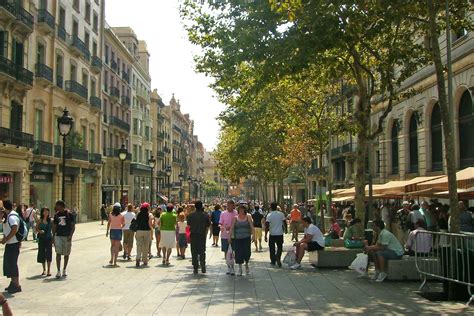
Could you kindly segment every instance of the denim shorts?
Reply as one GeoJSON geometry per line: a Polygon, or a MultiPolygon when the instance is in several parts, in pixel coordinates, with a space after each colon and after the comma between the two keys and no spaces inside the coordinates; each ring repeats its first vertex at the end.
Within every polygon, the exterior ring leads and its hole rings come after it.
{"type": "Polygon", "coordinates": [[[113,240],[122,240],[122,229],[110,229],[110,239],[113,240]]]}
{"type": "Polygon", "coordinates": [[[402,255],[399,255],[394,251],[390,249],[385,249],[381,251],[378,251],[374,254],[377,256],[382,257],[387,260],[397,260],[402,258],[402,255]]]}
{"type": "Polygon", "coordinates": [[[186,234],[179,234],[178,237],[178,242],[179,248],[186,248],[187,246],[186,234]]]}

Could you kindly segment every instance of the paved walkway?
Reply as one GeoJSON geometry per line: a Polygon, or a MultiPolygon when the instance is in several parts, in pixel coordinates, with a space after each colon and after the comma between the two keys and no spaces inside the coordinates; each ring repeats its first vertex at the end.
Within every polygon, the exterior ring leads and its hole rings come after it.
{"type": "MultiPolygon", "coordinates": [[[[67,280],[40,277],[41,265],[36,263],[36,244],[27,241],[20,257],[20,271],[23,290],[8,299],[16,315],[62,315],[126,315],[150,314],[169,315],[298,315],[341,314],[424,314],[472,313],[473,309],[466,309],[461,303],[436,303],[427,301],[414,293],[419,284],[415,282],[390,282],[378,283],[357,279],[353,271],[343,270],[316,270],[306,263],[301,271],[292,271],[286,268],[281,269],[270,266],[267,252],[252,254],[251,276],[231,277],[225,274],[226,268],[222,253],[216,248],[208,247],[208,274],[194,276],[189,260],[177,261],[173,258],[169,267],[162,267],[160,259],[151,259],[149,267],[136,269],[133,262],[120,262],[120,268],[108,268],[109,252],[109,242],[105,235],[105,227],[95,223],[78,224],[67,280]]],[[[7,284],[7,280],[3,279],[2,286],[7,284]]]]}

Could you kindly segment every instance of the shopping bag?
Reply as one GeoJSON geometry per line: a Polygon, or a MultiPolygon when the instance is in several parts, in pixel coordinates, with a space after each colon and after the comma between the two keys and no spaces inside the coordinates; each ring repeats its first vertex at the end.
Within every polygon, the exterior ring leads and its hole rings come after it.
{"type": "Polygon", "coordinates": [[[190,226],[188,226],[190,225],[186,226],[186,229],[185,234],[187,243],[190,244],[191,242],[191,237],[190,226]]]}
{"type": "Polygon", "coordinates": [[[354,270],[358,273],[360,274],[364,274],[367,272],[368,256],[368,255],[363,253],[359,253],[349,267],[349,268],[354,270]]]}
{"type": "Polygon", "coordinates": [[[229,267],[234,265],[235,257],[234,252],[233,252],[231,244],[229,244],[228,249],[226,255],[226,263],[229,267]]]}
{"type": "Polygon", "coordinates": [[[288,251],[285,256],[283,260],[283,263],[288,264],[286,265],[291,266],[295,264],[296,262],[296,253],[294,249],[288,251]]]}

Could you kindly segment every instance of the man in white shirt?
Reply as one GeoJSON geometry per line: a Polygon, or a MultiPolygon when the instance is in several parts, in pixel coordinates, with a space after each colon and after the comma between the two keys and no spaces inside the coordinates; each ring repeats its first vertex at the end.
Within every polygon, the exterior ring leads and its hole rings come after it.
{"type": "Polygon", "coordinates": [[[303,239],[293,245],[296,247],[296,263],[289,268],[293,269],[297,269],[301,268],[301,263],[303,256],[304,258],[305,251],[309,251],[324,250],[324,237],[322,233],[318,227],[312,223],[311,217],[305,217],[302,222],[304,229],[304,235],[303,239]]]}
{"type": "Polygon", "coordinates": [[[31,229],[33,237],[33,240],[36,241],[35,223],[36,217],[36,211],[35,206],[32,202],[31,202],[30,207],[25,210],[24,210],[22,215],[26,223],[27,229],[26,237],[25,242],[26,240],[27,242],[30,229],[31,229]]]}
{"type": "Polygon", "coordinates": [[[135,214],[133,211],[133,205],[129,203],[127,206],[127,211],[122,212],[122,214],[124,218],[125,223],[122,229],[123,231],[123,246],[124,250],[123,257],[125,259],[131,260],[131,259],[130,255],[133,247],[134,235],[134,231],[130,230],[130,225],[133,219],[135,219],[135,214]]]}
{"type": "Polygon", "coordinates": [[[408,239],[406,243],[406,247],[410,255],[426,256],[429,255],[433,245],[432,238],[431,234],[427,233],[427,229],[426,224],[421,218],[415,223],[415,229],[409,235],[408,239]]]}
{"type": "Polygon", "coordinates": [[[269,246],[271,265],[277,264],[280,268],[282,266],[281,261],[281,256],[283,248],[283,226],[286,219],[284,214],[280,211],[278,211],[278,206],[276,202],[272,202],[270,206],[271,212],[267,215],[266,219],[265,232],[265,242],[269,242],[269,246]],[[270,232],[270,236],[269,241],[267,238],[268,232],[270,232]],[[275,244],[277,248],[275,253],[275,244]]]}
{"type": "Polygon", "coordinates": [[[3,200],[4,211],[1,218],[5,217],[6,219],[3,225],[3,232],[4,236],[0,243],[5,245],[3,264],[4,274],[7,278],[11,278],[10,285],[5,289],[11,294],[23,291],[22,290],[19,281],[18,259],[20,251],[21,244],[16,237],[19,227],[21,223],[19,214],[13,210],[13,206],[10,200],[3,200]]]}

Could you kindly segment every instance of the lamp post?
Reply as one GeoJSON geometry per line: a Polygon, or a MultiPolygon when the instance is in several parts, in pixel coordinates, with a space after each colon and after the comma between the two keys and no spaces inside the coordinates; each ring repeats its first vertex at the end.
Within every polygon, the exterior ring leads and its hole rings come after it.
{"type": "Polygon", "coordinates": [[[171,166],[167,166],[165,170],[166,176],[167,176],[168,188],[168,197],[169,201],[171,201],[170,190],[171,186],[170,179],[172,171],[171,166]]]}
{"type": "Polygon", "coordinates": [[[154,179],[153,175],[154,173],[154,169],[156,165],[156,160],[153,155],[149,158],[148,162],[150,169],[151,167],[150,181],[151,179],[150,186],[150,203],[153,207],[153,199],[154,195],[153,188],[154,188],[153,183],[154,182],[153,179],[154,179]]]}
{"type": "Polygon", "coordinates": [[[124,144],[122,144],[120,149],[118,151],[118,157],[121,162],[121,192],[120,203],[124,208],[124,192],[123,188],[124,182],[124,161],[127,159],[128,153],[127,149],[126,149],[124,144]]]}
{"type": "Polygon", "coordinates": [[[187,179],[188,183],[188,196],[190,202],[191,200],[191,193],[192,177],[190,176],[189,175],[187,179]]]}
{"type": "Polygon", "coordinates": [[[63,142],[62,163],[62,187],[61,198],[64,202],[65,198],[65,181],[66,147],[66,138],[70,133],[72,129],[74,123],[74,119],[70,116],[69,116],[67,108],[64,108],[62,116],[57,119],[57,126],[60,134],[63,138],[63,142]]]}
{"type": "Polygon", "coordinates": [[[180,190],[179,195],[180,203],[181,203],[183,199],[182,185],[183,179],[184,181],[184,176],[181,172],[179,175],[180,186],[180,190]]]}

